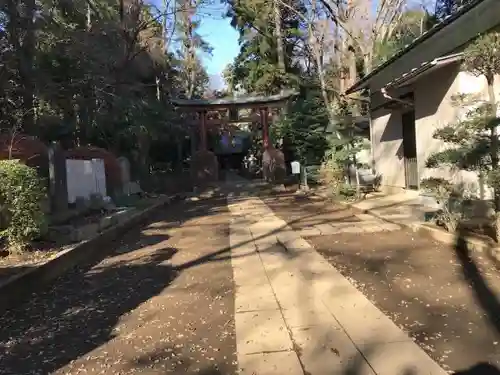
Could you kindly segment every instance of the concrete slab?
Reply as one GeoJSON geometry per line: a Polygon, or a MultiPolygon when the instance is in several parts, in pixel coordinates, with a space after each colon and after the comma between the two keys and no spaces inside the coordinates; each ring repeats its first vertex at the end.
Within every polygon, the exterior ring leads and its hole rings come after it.
{"type": "Polygon", "coordinates": [[[381,228],[386,231],[392,231],[399,230],[402,228],[399,225],[390,223],[385,223],[380,225],[381,228]]]}
{"type": "Polygon", "coordinates": [[[235,252],[231,252],[231,262],[234,267],[255,267],[262,266],[260,258],[258,254],[255,250],[250,251],[248,250],[242,250],[235,252]]]}
{"type": "Polygon", "coordinates": [[[384,230],[380,225],[363,225],[362,229],[367,233],[375,233],[380,232],[384,230]]]}
{"type": "Polygon", "coordinates": [[[321,231],[317,228],[313,227],[307,227],[309,228],[304,228],[299,231],[299,235],[302,237],[310,237],[317,236],[321,235],[321,231]]]}
{"type": "Polygon", "coordinates": [[[298,233],[287,226],[287,227],[281,230],[276,234],[277,236],[278,242],[282,242],[280,243],[292,241],[299,239],[301,237],[298,233]]]}
{"type": "Polygon", "coordinates": [[[364,231],[362,224],[359,224],[355,223],[351,226],[340,229],[342,230],[339,230],[343,233],[363,233],[364,231]]]}
{"type": "Polygon", "coordinates": [[[269,284],[268,278],[263,268],[264,267],[253,269],[246,267],[238,268],[233,266],[233,278],[235,286],[253,286],[265,284],[269,284]]]}
{"type": "Polygon", "coordinates": [[[327,309],[318,302],[314,302],[314,299],[311,303],[305,302],[295,306],[285,303],[282,311],[286,325],[290,328],[308,327],[321,326],[321,327],[328,326],[332,326],[340,330],[340,327],[335,319],[327,309]]]}
{"type": "Polygon", "coordinates": [[[294,351],[286,351],[284,352],[262,353],[247,355],[242,355],[238,356],[239,374],[242,375],[304,375],[303,371],[297,355],[294,351]]]}
{"type": "Polygon", "coordinates": [[[324,326],[293,328],[292,333],[293,341],[299,349],[299,356],[306,373],[313,375],[347,374],[353,362],[358,362],[356,366],[356,374],[371,375],[375,375],[368,364],[349,338],[344,331],[335,327],[323,325],[324,326]]]}
{"type": "Polygon", "coordinates": [[[291,350],[293,346],[287,330],[280,310],[268,310],[264,311],[235,313],[235,323],[237,339],[237,349],[239,353],[246,354],[281,351],[291,350]]]}
{"type": "Polygon", "coordinates": [[[244,312],[268,310],[278,310],[279,306],[272,290],[268,284],[262,284],[258,285],[237,287],[235,295],[235,312],[244,312]]]}
{"type": "Polygon", "coordinates": [[[418,345],[413,342],[405,342],[403,343],[395,343],[380,345],[364,345],[360,350],[377,374],[407,374],[444,375],[448,373],[443,369],[426,354],[418,345]]]}
{"type": "Polygon", "coordinates": [[[305,250],[309,250],[313,248],[312,247],[307,241],[302,238],[298,238],[290,241],[285,241],[281,242],[281,245],[284,246],[289,254],[298,255],[296,254],[301,253],[305,250]]]}
{"type": "Polygon", "coordinates": [[[369,214],[356,214],[355,216],[359,219],[365,222],[375,221],[376,222],[381,222],[383,221],[374,216],[369,214]]]}
{"type": "Polygon", "coordinates": [[[252,231],[253,238],[255,245],[258,250],[266,250],[268,247],[273,245],[277,243],[277,240],[276,233],[272,232],[256,232],[252,231]]]}
{"type": "Polygon", "coordinates": [[[331,235],[335,234],[339,232],[340,231],[332,226],[333,225],[327,224],[318,224],[313,226],[322,233],[320,234],[322,235],[331,235]]]}
{"type": "Polygon", "coordinates": [[[355,344],[362,345],[368,342],[385,343],[411,341],[408,335],[398,327],[385,315],[379,310],[360,292],[353,286],[349,287],[343,287],[342,293],[337,289],[323,296],[323,301],[328,309],[333,315],[351,338],[355,344]]]}

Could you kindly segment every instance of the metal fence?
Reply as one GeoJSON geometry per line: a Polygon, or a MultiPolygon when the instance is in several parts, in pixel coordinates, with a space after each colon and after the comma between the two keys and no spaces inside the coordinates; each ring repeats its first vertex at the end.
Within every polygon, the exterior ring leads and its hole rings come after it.
{"type": "Polygon", "coordinates": [[[406,158],[405,156],[404,160],[405,176],[405,182],[406,188],[413,189],[418,189],[419,185],[418,171],[418,167],[417,158],[406,158]]]}

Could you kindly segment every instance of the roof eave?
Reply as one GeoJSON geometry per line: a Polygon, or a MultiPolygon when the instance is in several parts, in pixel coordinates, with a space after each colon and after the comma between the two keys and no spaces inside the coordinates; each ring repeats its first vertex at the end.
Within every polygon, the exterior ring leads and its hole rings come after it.
{"type": "Polygon", "coordinates": [[[459,61],[463,58],[463,52],[453,54],[440,57],[428,62],[423,63],[420,67],[414,69],[408,73],[403,75],[388,83],[383,87],[390,88],[395,88],[400,87],[412,80],[432,69],[441,67],[459,61]]]}
{"type": "Polygon", "coordinates": [[[368,87],[370,81],[373,77],[411,50],[434,35],[448,25],[453,22],[485,0],[475,0],[470,3],[459,8],[456,13],[446,18],[441,22],[432,27],[431,29],[424,33],[407,45],[405,47],[383,63],[379,65],[369,73],[355,83],[344,92],[348,95],[368,87]]]}

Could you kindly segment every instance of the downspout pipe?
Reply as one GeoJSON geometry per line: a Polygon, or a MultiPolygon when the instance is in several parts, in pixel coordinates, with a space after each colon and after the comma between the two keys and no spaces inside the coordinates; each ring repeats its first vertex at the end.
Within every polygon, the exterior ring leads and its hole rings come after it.
{"type": "Polygon", "coordinates": [[[412,101],[403,100],[405,99],[396,98],[390,95],[387,91],[387,87],[383,87],[381,90],[381,92],[384,98],[397,102],[413,108],[414,104],[412,101]]]}

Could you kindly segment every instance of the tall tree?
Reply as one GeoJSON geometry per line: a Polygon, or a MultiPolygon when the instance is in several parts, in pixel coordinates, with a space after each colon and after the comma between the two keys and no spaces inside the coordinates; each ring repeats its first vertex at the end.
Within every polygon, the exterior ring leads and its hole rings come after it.
{"type": "Polygon", "coordinates": [[[438,20],[442,20],[448,16],[453,15],[458,9],[458,8],[469,3],[472,0],[436,0],[435,11],[435,15],[438,20]]]}
{"type": "Polygon", "coordinates": [[[179,46],[177,50],[177,55],[180,66],[180,73],[181,79],[184,85],[184,90],[183,94],[188,98],[192,98],[195,96],[202,96],[206,89],[208,82],[208,77],[203,67],[199,58],[198,53],[211,53],[212,48],[197,32],[201,22],[197,14],[202,3],[198,0],[177,0],[177,16],[175,28],[176,40],[179,46]]]}
{"type": "Polygon", "coordinates": [[[238,1],[229,1],[229,10],[228,15],[232,20],[232,24],[240,33],[240,52],[233,65],[233,76],[235,84],[240,84],[243,89],[248,92],[268,93],[275,93],[287,86],[297,84],[297,78],[300,73],[300,63],[296,55],[297,49],[304,44],[304,36],[301,30],[301,21],[294,10],[295,8],[302,9],[300,1],[294,0],[293,7],[288,3],[284,3],[278,0],[270,3],[262,0],[242,0],[238,1]]]}

